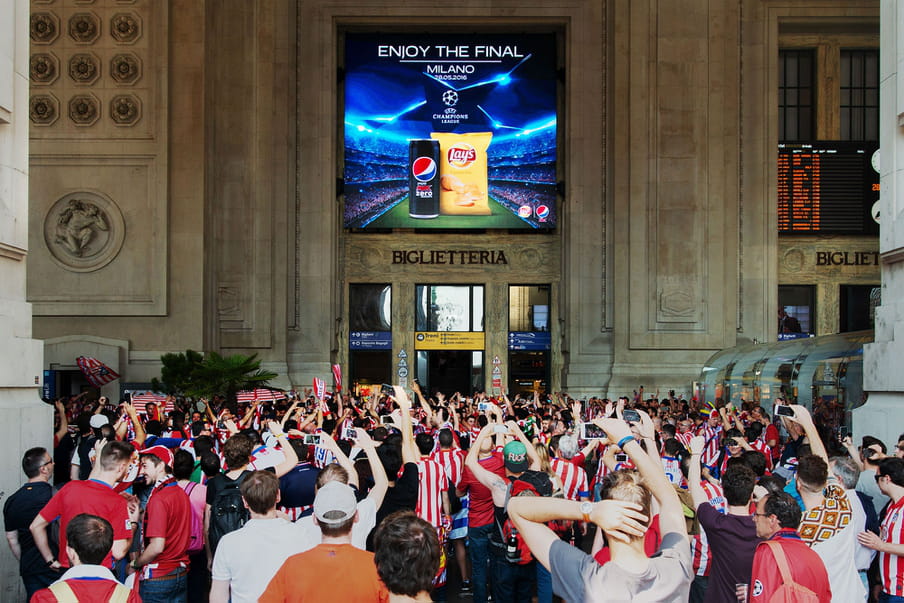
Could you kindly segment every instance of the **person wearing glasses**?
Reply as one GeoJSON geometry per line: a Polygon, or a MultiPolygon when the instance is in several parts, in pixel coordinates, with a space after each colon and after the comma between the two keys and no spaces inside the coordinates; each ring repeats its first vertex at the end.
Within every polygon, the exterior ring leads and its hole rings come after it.
{"type": "MultiPolygon", "coordinates": [[[[783,585],[790,584],[785,577],[816,595],[819,601],[833,601],[828,573],[821,557],[803,541],[797,529],[801,523],[802,512],[795,499],[786,492],[766,495],[758,501],[754,519],[757,536],[765,541],[757,545],[752,567],[749,602],[771,601],[773,596],[783,585]]],[[[849,602],[854,599],[842,599],[849,602]]]]}
{"type": "Polygon", "coordinates": [[[888,507],[881,525],[880,536],[868,531],[861,532],[857,537],[861,544],[878,552],[883,594],[878,600],[891,603],[904,602],[904,459],[893,457],[886,457],[878,463],[875,480],[880,490],[892,500],[888,507]]]}
{"type": "Polygon", "coordinates": [[[42,447],[35,447],[26,451],[22,460],[22,468],[28,480],[24,485],[6,500],[3,510],[6,536],[11,551],[19,562],[19,572],[26,590],[26,600],[30,599],[34,592],[48,586],[60,577],[60,572],[48,567],[36,545],[30,531],[29,527],[42,508],[51,500],[53,492],[50,481],[53,477],[54,462],[46,449],[42,447]]]}

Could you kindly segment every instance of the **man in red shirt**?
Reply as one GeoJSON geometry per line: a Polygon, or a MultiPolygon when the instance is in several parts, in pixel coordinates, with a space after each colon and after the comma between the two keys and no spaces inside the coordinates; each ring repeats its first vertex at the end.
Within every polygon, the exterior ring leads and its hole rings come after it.
{"type": "MultiPolygon", "coordinates": [[[[473,472],[465,466],[456,495],[463,496],[467,493],[469,497],[468,518],[468,551],[471,563],[471,579],[475,603],[487,603],[487,566],[489,562],[489,536],[495,530],[494,517],[494,508],[491,491],[477,480],[473,472]]],[[[500,477],[505,478],[504,462],[501,453],[495,452],[493,438],[484,438],[478,453],[478,463],[484,468],[500,477]]],[[[475,440],[471,446],[477,445],[475,440]]]]}
{"type": "Polygon", "coordinates": [[[800,508],[795,500],[787,493],[781,492],[760,498],[754,518],[758,537],[767,540],[758,545],[754,556],[749,593],[751,603],[767,602],[785,582],[783,575],[786,571],[794,582],[812,591],[820,601],[831,601],[832,597],[828,575],[821,557],[802,541],[797,531],[802,515],[800,508]]]}
{"type": "Polygon", "coordinates": [[[188,547],[190,539],[191,511],[189,498],[172,475],[173,454],[165,446],[154,446],[141,452],[141,466],[148,485],[153,487],[146,506],[144,530],[145,547],[139,556],[132,561],[131,568],[140,571],[140,595],[145,603],[168,602],[185,603],[187,598],[188,547]]]}
{"type": "Polygon", "coordinates": [[[116,595],[129,603],[142,603],[137,592],[124,586],[117,581],[109,569],[100,565],[109,554],[113,543],[113,528],[107,520],[101,517],[87,514],[78,514],[69,521],[66,528],[67,558],[71,563],[71,568],[49,587],[37,591],[31,599],[31,603],[55,603],[59,601],[112,601],[116,595]]]}
{"type": "Polygon", "coordinates": [[[128,499],[114,491],[114,487],[125,475],[134,450],[130,444],[113,440],[103,446],[87,480],[68,482],[47,504],[35,518],[30,527],[35,543],[49,567],[67,569],[70,565],[66,550],[66,527],[72,518],[82,513],[100,516],[108,520],[113,528],[113,545],[102,562],[105,567],[112,567],[112,560],[124,558],[130,547],[134,529],[138,526],[139,506],[136,498],[128,499]],[[54,559],[48,542],[47,527],[56,517],[60,517],[60,538],[59,561],[54,559]]]}

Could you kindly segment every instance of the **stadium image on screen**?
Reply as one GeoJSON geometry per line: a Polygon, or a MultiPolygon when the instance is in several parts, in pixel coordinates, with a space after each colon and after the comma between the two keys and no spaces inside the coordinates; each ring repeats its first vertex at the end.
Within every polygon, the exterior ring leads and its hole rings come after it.
{"type": "Polygon", "coordinates": [[[344,227],[359,229],[414,228],[443,229],[553,229],[556,224],[556,173],[557,141],[555,36],[551,34],[491,35],[392,35],[350,32],[346,34],[345,58],[344,167],[344,227]],[[434,174],[417,168],[430,162],[420,161],[413,174],[409,156],[409,142],[430,139],[432,133],[486,133],[491,140],[484,157],[467,143],[439,149],[438,165],[443,195],[457,195],[454,202],[444,197],[442,212],[412,211],[410,193],[430,197],[430,183],[417,180],[434,174]],[[479,167],[485,159],[486,179],[461,167],[474,160],[479,167]]]}

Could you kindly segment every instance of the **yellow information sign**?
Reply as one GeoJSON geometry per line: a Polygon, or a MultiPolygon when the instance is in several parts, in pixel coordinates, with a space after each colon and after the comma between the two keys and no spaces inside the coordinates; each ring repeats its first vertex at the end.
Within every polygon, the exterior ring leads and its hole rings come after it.
{"type": "Polygon", "coordinates": [[[415,332],[415,350],[483,350],[485,347],[485,334],[482,332],[448,332],[415,332]]]}

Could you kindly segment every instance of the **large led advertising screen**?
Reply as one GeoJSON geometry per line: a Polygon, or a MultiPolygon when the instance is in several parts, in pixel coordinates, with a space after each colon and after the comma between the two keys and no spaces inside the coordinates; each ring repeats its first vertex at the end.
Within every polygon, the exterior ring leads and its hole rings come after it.
{"type": "Polygon", "coordinates": [[[556,224],[556,194],[557,124],[556,39],[554,34],[471,34],[453,35],[346,33],[344,97],[344,227],[359,229],[412,228],[435,229],[552,229],[556,224]]]}

